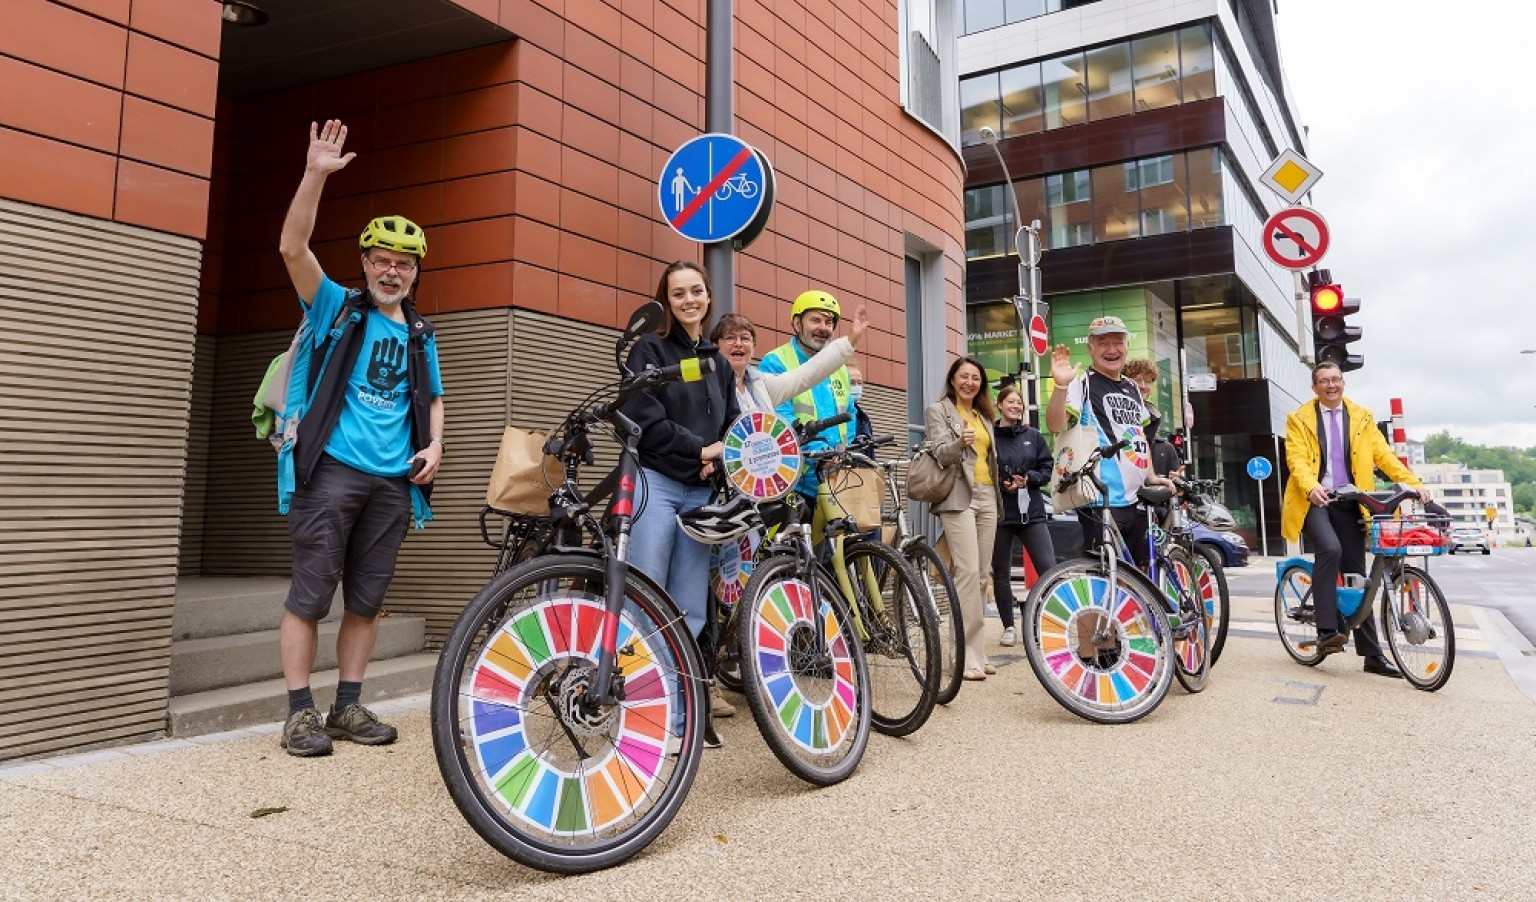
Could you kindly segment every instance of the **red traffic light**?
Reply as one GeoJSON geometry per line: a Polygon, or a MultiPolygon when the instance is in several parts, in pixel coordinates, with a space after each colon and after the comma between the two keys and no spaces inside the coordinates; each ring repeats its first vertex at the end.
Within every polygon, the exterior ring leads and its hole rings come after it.
{"type": "Polygon", "coordinates": [[[1341,287],[1336,284],[1322,284],[1313,288],[1311,292],[1311,299],[1313,310],[1316,315],[1325,315],[1339,313],[1344,303],[1344,295],[1341,287]]]}

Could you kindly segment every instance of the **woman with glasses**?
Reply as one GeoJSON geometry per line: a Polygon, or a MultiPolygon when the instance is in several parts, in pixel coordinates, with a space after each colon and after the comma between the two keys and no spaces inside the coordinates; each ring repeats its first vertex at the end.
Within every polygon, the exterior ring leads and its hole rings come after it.
{"type": "Polygon", "coordinates": [[[751,363],[755,356],[755,326],[746,316],[733,313],[721,316],[710,336],[731,366],[740,409],[744,412],[759,410],[773,411],[778,406],[829,378],[840,368],[852,361],[855,348],[867,329],[869,322],[865,305],[860,305],[855,314],[849,335],[831,341],[804,365],[782,373],[764,373],[751,363]]]}

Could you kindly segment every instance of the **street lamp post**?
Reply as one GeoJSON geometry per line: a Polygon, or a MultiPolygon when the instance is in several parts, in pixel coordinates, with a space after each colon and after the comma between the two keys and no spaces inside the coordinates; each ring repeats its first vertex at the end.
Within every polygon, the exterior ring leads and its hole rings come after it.
{"type": "Polygon", "coordinates": [[[1034,355],[1029,336],[1031,323],[1038,311],[1042,296],[1039,263],[1042,251],[1039,237],[1040,221],[1034,220],[1025,226],[1011,176],[998,146],[998,136],[992,128],[984,126],[980,129],[980,137],[993,151],[1002,169],[1015,225],[1014,250],[1019,259],[1018,290],[1013,301],[1020,324],[1021,358],[1030,360],[1027,387],[1027,414],[1032,425],[1039,427],[1039,358],[1034,355]]]}

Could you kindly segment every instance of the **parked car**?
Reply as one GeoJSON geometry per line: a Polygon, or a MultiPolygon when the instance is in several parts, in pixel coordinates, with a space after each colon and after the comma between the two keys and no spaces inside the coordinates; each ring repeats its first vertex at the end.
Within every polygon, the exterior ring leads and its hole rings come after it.
{"type": "Polygon", "coordinates": [[[1485,533],[1481,528],[1474,526],[1454,526],[1451,530],[1450,538],[1449,553],[1454,555],[1458,551],[1480,550],[1483,555],[1489,555],[1491,551],[1491,545],[1485,533]]]}
{"type": "Polygon", "coordinates": [[[1225,568],[1243,567],[1248,564],[1250,551],[1243,537],[1237,533],[1229,530],[1223,531],[1213,530],[1199,523],[1191,523],[1192,530],[1197,543],[1218,552],[1225,568]]]}

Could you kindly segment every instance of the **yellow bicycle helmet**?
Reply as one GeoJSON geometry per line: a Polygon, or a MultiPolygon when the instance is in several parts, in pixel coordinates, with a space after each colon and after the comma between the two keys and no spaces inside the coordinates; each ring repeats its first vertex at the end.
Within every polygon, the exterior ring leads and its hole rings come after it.
{"type": "Polygon", "coordinates": [[[828,312],[837,318],[841,318],[840,306],[837,301],[830,293],[820,290],[807,290],[799,295],[793,303],[791,314],[792,319],[808,311],[817,310],[828,312]]]}
{"type": "Polygon", "coordinates": [[[386,216],[376,218],[370,221],[360,236],[359,241],[360,250],[364,252],[373,247],[378,247],[402,253],[413,254],[422,259],[426,257],[427,247],[424,231],[414,223],[401,216],[386,216]]]}

